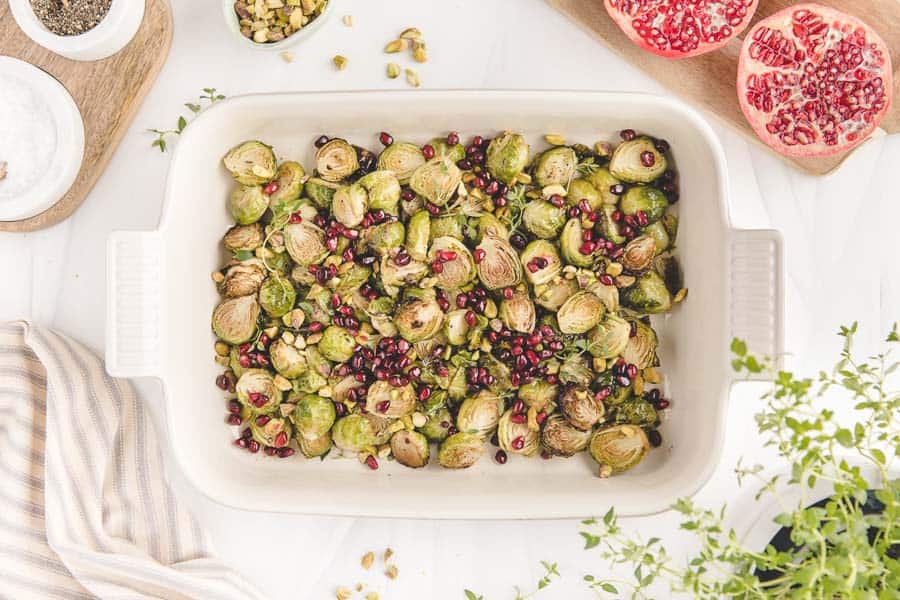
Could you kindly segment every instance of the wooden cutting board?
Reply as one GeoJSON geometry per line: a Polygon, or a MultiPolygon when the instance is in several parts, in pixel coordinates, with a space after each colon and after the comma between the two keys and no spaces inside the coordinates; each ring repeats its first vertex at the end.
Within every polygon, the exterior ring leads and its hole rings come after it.
{"type": "MultiPolygon", "coordinates": [[[[546,0],[550,4],[597,37],[613,50],[694,106],[703,108],[745,133],[750,138],[764,146],[746,121],[739,105],[736,93],[737,66],[742,39],[735,39],[722,49],[699,57],[678,60],[659,57],[643,50],[629,40],[608,15],[602,0],[546,0]]],[[[889,133],[900,133],[900,0],[816,0],[821,4],[833,7],[853,15],[872,26],[883,38],[890,49],[894,74],[894,103],[880,127],[889,133]]],[[[823,175],[836,168],[847,158],[848,154],[818,158],[792,158],[779,155],[785,160],[812,174],[823,175]]],[[[785,0],[762,0],[750,28],[758,21],[790,5],[801,3],[785,0]]]]}
{"type": "Polygon", "coordinates": [[[146,0],[144,19],[136,35],[127,46],[114,55],[99,61],[83,62],[66,59],[36,44],[21,31],[11,13],[7,0],[0,0],[0,54],[17,58],[37,66],[56,78],[65,86],[78,106],[84,123],[85,145],[82,165],[74,183],[58,203],[38,215],[20,221],[0,221],[0,231],[31,231],[51,226],[68,217],[81,204],[100,176],[164,63],[170,48],[173,31],[171,11],[168,0],[146,0]]]}

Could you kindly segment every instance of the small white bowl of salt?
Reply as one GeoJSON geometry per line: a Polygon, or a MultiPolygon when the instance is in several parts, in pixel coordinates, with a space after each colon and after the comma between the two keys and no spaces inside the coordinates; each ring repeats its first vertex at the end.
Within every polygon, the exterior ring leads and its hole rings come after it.
{"type": "Polygon", "coordinates": [[[27,63],[10,57],[0,56],[0,221],[16,221],[34,216],[51,207],[63,197],[75,180],[80,169],[84,151],[84,127],[78,107],[64,86],[47,73],[27,63]]]}

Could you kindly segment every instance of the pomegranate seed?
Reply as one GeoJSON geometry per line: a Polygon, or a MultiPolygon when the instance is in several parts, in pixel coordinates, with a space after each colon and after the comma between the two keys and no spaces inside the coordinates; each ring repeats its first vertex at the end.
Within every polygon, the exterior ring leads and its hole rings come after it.
{"type": "Polygon", "coordinates": [[[595,395],[595,399],[604,400],[610,396],[612,392],[612,388],[609,386],[602,386],[595,395]]]}
{"type": "Polygon", "coordinates": [[[519,436],[512,440],[511,445],[513,449],[518,450],[523,450],[525,441],[523,436],[519,436]]]}
{"type": "Polygon", "coordinates": [[[266,425],[271,419],[272,418],[266,415],[259,415],[255,420],[256,425],[261,427],[266,425]]]}
{"type": "Polygon", "coordinates": [[[270,195],[278,191],[279,187],[278,182],[274,181],[264,186],[263,190],[266,195],[270,195]]]}
{"type": "Polygon", "coordinates": [[[549,197],[549,202],[558,208],[562,208],[565,204],[565,200],[560,194],[554,194],[549,197]]]}
{"type": "Polygon", "coordinates": [[[253,453],[257,453],[258,452],[260,448],[260,443],[255,440],[250,440],[247,444],[247,448],[249,452],[253,453]]]}
{"type": "Polygon", "coordinates": [[[289,222],[292,224],[297,224],[302,222],[302,216],[298,213],[292,213],[289,218],[289,222]]]}
{"type": "Polygon", "coordinates": [[[430,215],[435,216],[439,214],[440,214],[441,208],[431,203],[426,203],[426,208],[430,215]]]}
{"type": "Polygon", "coordinates": [[[216,377],[216,386],[223,390],[227,390],[228,386],[228,378],[223,374],[216,377]]]}
{"type": "Polygon", "coordinates": [[[649,222],[649,218],[645,212],[639,209],[635,215],[637,223],[642,227],[646,226],[649,222]]]}
{"type": "Polygon", "coordinates": [[[535,273],[541,269],[537,266],[536,262],[532,261],[529,261],[526,266],[528,270],[532,273],[535,273]]]}
{"type": "Polygon", "coordinates": [[[663,153],[667,153],[670,149],[670,144],[666,140],[662,139],[657,139],[654,141],[654,145],[658,152],[663,153]]]}
{"type": "Polygon", "coordinates": [[[652,430],[647,434],[648,440],[653,447],[659,447],[662,443],[662,437],[660,433],[656,430],[652,430]]]}
{"type": "Polygon", "coordinates": [[[514,423],[521,424],[526,422],[527,420],[526,416],[522,414],[513,414],[510,416],[510,420],[514,423]]]}
{"type": "Polygon", "coordinates": [[[463,159],[456,162],[457,166],[462,170],[467,171],[471,169],[473,165],[472,164],[468,159],[463,159]]]}
{"type": "Polygon", "coordinates": [[[228,409],[229,413],[235,414],[239,414],[241,411],[241,403],[233,399],[228,402],[228,409]]]}
{"type": "Polygon", "coordinates": [[[616,378],[616,383],[622,387],[629,387],[631,384],[631,379],[626,376],[620,376],[616,378]]]}
{"type": "Polygon", "coordinates": [[[247,449],[248,444],[248,440],[242,437],[235,440],[234,443],[236,446],[247,449]]]}
{"type": "Polygon", "coordinates": [[[385,146],[390,146],[393,142],[393,137],[389,133],[382,131],[379,136],[379,141],[385,146]]]}
{"type": "Polygon", "coordinates": [[[540,411],[536,416],[536,420],[539,425],[544,423],[547,417],[547,413],[544,411],[540,411]]]}
{"type": "Polygon", "coordinates": [[[540,455],[543,460],[547,460],[551,459],[552,455],[546,450],[542,450],[540,454],[540,455]]]}
{"type": "Polygon", "coordinates": [[[629,364],[626,369],[626,373],[629,378],[634,379],[637,375],[638,374],[638,370],[637,366],[633,364],[629,364]]]}
{"type": "Polygon", "coordinates": [[[249,427],[244,429],[241,433],[241,437],[245,439],[250,439],[252,436],[252,432],[250,428],[249,427]]]}
{"type": "Polygon", "coordinates": [[[581,209],[576,206],[575,206],[568,208],[568,213],[567,213],[570,218],[576,218],[580,216],[581,214],[581,209]]]}
{"type": "Polygon", "coordinates": [[[270,446],[266,446],[264,449],[264,453],[268,456],[275,456],[277,452],[276,448],[270,446]]]}
{"type": "Polygon", "coordinates": [[[374,456],[370,455],[365,459],[365,464],[372,470],[377,470],[379,466],[377,460],[374,456]]]}
{"type": "Polygon", "coordinates": [[[234,426],[239,426],[242,422],[240,415],[236,414],[230,414],[227,418],[227,424],[234,426]]]}
{"type": "Polygon", "coordinates": [[[465,320],[467,324],[471,327],[475,326],[477,322],[476,314],[473,311],[469,310],[465,313],[465,320]]]}
{"type": "Polygon", "coordinates": [[[423,386],[418,393],[418,397],[419,401],[424,401],[428,399],[431,395],[431,388],[427,386],[423,386]]]}
{"type": "Polygon", "coordinates": [[[497,463],[501,465],[507,463],[507,455],[504,450],[500,449],[496,453],[494,458],[497,463]]]}
{"type": "Polygon", "coordinates": [[[513,289],[508,287],[509,288],[504,288],[502,294],[505,299],[509,299],[513,298],[514,294],[514,290],[513,289]]]}
{"type": "Polygon", "coordinates": [[[585,213],[590,212],[591,208],[589,201],[586,199],[581,199],[578,204],[578,208],[579,207],[581,211],[585,213]]]}
{"type": "Polygon", "coordinates": [[[593,238],[593,231],[589,229],[587,229],[582,232],[582,241],[591,241],[593,238]]]}
{"type": "Polygon", "coordinates": [[[492,180],[485,188],[485,192],[490,195],[494,195],[498,193],[500,186],[496,180],[492,180]]]}
{"type": "Polygon", "coordinates": [[[415,197],[415,193],[410,189],[406,188],[401,191],[401,197],[403,200],[410,201],[414,199],[415,197]]]}
{"type": "Polygon", "coordinates": [[[435,273],[441,273],[443,270],[443,264],[437,260],[431,263],[431,270],[435,273]]]}
{"type": "Polygon", "coordinates": [[[453,146],[459,143],[459,136],[457,132],[450,132],[447,136],[446,140],[447,144],[453,146]]]}
{"type": "Polygon", "coordinates": [[[316,333],[321,331],[324,327],[325,326],[321,323],[316,321],[317,322],[311,322],[308,327],[310,333],[316,333]]]}
{"type": "Polygon", "coordinates": [[[584,255],[589,255],[593,253],[596,249],[596,243],[592,241],[586,241],[582,243],[579,249],[579,252],[584,255]]]}
{"type": "Polygon", "coordinates": [[[653,166],[656,161],[654,153],[650,151],[645,151],[640,154],[640,158],[642,165],[649,168],[653,166]]]}
{"type": "Polygon", "coordinates": [[[389,400],[385,400],[376,404],[376,411],[382,413],[386,413],[389,409],[391,404],[389,400]]]}
{"type": "Polygon", "coordinates": [[[422,147],[422,152],[426,159],[432,159],[435,155],[435,151],[434,147],[429,144],[427,144],[422,147]]]}
{"type": "Polygon", "coordinates": [[[315,140],[314,144],[316,148],[319,148],[326,144],[329,140],[328,136],[322,135],[315,140]]]}
{"type": "Polygon", "coordinates": [[[355,252],[351,247],[347,247],[342,254],[343,260],[347,262],[353,262],[355,258],[355,252]]]}
{"type": "Polygon", "coordinates": [[[558,383],[558,376],[554,374],[549,374],[551,375],[547,375],[546,380],[548,384],[554,385],[558,383]]]}
{"type": "Polygon", "coordinates": [[[486,185],[486,180],[481,176],[479,176],[474,179],[473,178],[472,184],[473,186],[479,189],[483,189],[486,185]]]}
{"type": "Polygon", "coordinates": [[[628,227],[632,227],[633,228],[637,226],[637,224],[636,220],[633,216],[629,215],[624,215],[623,220],[628,227]]]}
{"type": "Polygon", "coordinates": [[[287,447],[282,447],[277,450],[278,457],[282,458],[286,458],[291,456],[295,453],[294,449],[287,447]]]}
{"type": "Polygon", "coordinates": [[[541,269],[545,268],[548,266],[549,262],[547,258],[540,256],[539,256],[534,259],[535,264],[541,269]]]}
{"type": "Polygon", "coordinates": [[[665,399],[660,399],[656,406],[660,409],[665,409],[669,407],[670,405],[670,401],[665,399]]]}
{"type": "MultiPolygon", "coordinates": [[[[346,405],[340,402],[334,403],[336,415],[340,418],[346,414],[346,405]]],[[[355,392],[355,390],[350,390],[355,392]]]]}
{"type": "Polygon", "coordinates": [[[604,285],[610,286],[614,285],[614,281],[612,277],[609,275],[605,274],[599,277],[599,281],[604,285]]]}
{"type": "Polygon", "coordinates": [[[456,260],[458,254],[454,251],[439,251],[441,257],[443,261],[447,262],[451,261],[456,260]]]}
{"type": "Polygon", "coordinates": [[[615,195],[620,195],[624,194],[626,190],[624,184],[621,183],[610,186],[610,192],[615,195]]]}
{"type": "Polygon", "coordinates": [[[477,135],[473,137],[472,141],[472,145],[478,147],[482,146],[484,143],[484,139],[481,135],[477,135]]]}
{"type": "Polygon", "coordinates": [[[631,129],[625,129],[620,132],[621,138],[625,141],[631,141],[635,139],[637,134],[636,134],[635,130],[631,129]]]}
{"type": "Polygon", "coordinates": [[[591,211],[586,214],[586,218],[588,221],[595,222],[599,220],[599,215],[598,211],[591,211]]]}
{"type": "Polygon", "coordinates": [[[274,447],[279,448],[286,446],[289,440],[287,432],[283,431],[277,434],[274,441],[274,447]]]}
{"type": "Polygon", "coordinates": [[[476,248],[473,255],[475,264],[480,264],[486,255],[486,251],[481,248],[476,248]]]}

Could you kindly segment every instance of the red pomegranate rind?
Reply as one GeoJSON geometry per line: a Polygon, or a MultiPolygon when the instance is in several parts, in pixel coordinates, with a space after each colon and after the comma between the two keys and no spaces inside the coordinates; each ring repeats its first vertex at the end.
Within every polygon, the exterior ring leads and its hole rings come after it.
{"type": "Polygon", "coordinates": [[[740,58],[737,88],[742,110],[759,137],[776,151],[789,156],[826,156],[847,152],[869,137],[890,108],[893,82],[891,60],[887,46],[875,32],[855,17],[816,4],[803,4],[788,8],[758,23],[746,36],[740,58]]]}
{"type": "Polygon", "coordinates": [[[730,39],[739,34],[747,27],[757,7],[759,0],[605,0],[605,5],[609,14],[630,39],[644,49],[661,56],[672,58],[683,58],[700,55],[724,46],[730,39]]]}

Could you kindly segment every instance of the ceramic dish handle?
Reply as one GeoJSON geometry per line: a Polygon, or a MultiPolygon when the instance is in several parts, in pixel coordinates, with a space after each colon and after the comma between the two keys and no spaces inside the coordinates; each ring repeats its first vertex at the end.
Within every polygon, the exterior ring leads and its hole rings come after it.
{"type": "Polygon", "coordinates": [[[110,375],[120,377],[156,376],[160,374],[162,292],[161,288],[163,263],[161,235],[157,231],[145,232],[122,231],[111,234],[107,246],[107,303],[106,368],[110,375]]]}
{"type": "MultiPolygon", "coordinates": [[[[733,230],[731,244],[731,277],[730,318],[731,336],[745,341],[750,351],[758,356],[773,357],[776,367],[780,367],[783,351],[783,244],[781,234],[773,230],[733,230]]],[[[767,380],[772,378],[768,373],[743,377],[744,380],[767,380]]]]}

